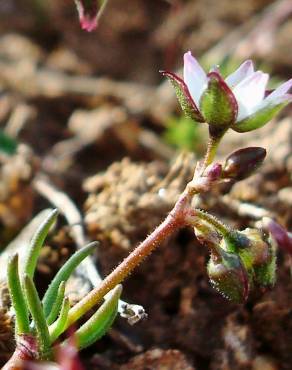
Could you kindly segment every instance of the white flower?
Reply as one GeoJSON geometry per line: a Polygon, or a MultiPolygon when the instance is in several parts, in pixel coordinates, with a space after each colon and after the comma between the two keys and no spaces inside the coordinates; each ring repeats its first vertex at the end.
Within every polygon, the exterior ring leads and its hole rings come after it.
{"type": "Polygon", "coordinates": [[[224,80],[220,74],[218,69],[206,73],[190,51],[184,54],[184,76],[183,80],[174,74],[167,72],[162,73],[168,77],[175,87],[180,102],[185,113],[200,122],[204,121],[211,125],[230,127],[237,131],[242,132],[249,131],[260,127],[267,123],[271,118],[287,104],[292,101],[292,95],[288,93],[292,86],[292,79],[284,83],[271,93],[266,89],[269,77],[269,75],[261,71],[255,71],[252,61],[248,60],[241,64],[239,68],[224,80]]]}

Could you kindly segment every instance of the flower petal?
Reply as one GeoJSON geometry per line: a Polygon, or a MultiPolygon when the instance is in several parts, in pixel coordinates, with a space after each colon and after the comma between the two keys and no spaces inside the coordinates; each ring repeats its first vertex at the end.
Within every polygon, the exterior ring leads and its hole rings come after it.
{"type": "Polygon", "coordinates": [[[207,86],[207,77],[205,72],[197,61],[192,55],[190,51],[184,54],[184,80],[195,103],[198,107],[202,93],[207,86]]]}
{"type": "Polygon", "coordinates": [[[232,88],[233,88],[244,79],[254,73],[254,69],[253,64],[251,60],[248,60],[246,61],[240,65],[238,69],[227,77],[225,80],[225,81],[231,89],[232,88]]]}
{"type": "Polygon", "coordinates": [[[233,93],[237,100],[239,108],[238,114],[237,121],[240,121],[244,119],[255,112],[257,107],[262,101],[264,99],[266,86],[270,75],[264,73],[260,71],[257,71],[244,79],[233,89],[233,93]]]}
{"type": "Polygon", "coordinates": [[[187,117],[199,122],[204,122],[204,120],[198,108],[192,98],[189,91],[187,86],[183,80],[173,73],[166,71],[160,71],[163,75],[167,77],[173,86],[175,90],[177,97],[182,109],[187,117]]]}
{"type": "Polygon", "coordinates": [[[292,79],[291,79],[286,82],[282,84],[270,94],[269,94],[265,100],[269,101],[270,102],[279,97],[286,94],[291,88],[292,86],[292,79]]]}

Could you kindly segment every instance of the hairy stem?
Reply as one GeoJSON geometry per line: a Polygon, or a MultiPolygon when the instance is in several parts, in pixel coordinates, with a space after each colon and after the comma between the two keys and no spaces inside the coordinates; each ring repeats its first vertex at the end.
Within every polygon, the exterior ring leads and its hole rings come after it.
{"type": "Polygon", "coordinates": [[[212,163],[216,155],[218,147],[221,141],[221,140],[226,132],[226,129],[218,131],[214,131],[214,129],[212,129],[212,126],[209,126],[209,138],[207,146],[207,151],[204,158],[204,168],[205,168],[212,163]]]}
{"type": "Polygon", "coordinates": [[[28,334],[20,334],[22,335],[17,335],[16,340],[16,348],[12,356],[6,364],[2,368],[2,370],[18,370],[23,368],[23,362],[30,361],[34,360],[38,358],[38,349],[36,337],[32,335],[28,334]]]}
{"type": "Polygon", "coordinates": [[[102,281],[100,285],[93,290],[77,304],[70,309],[66,326],[64,330],[75,322],[94,306],[100,302],[104,296],[106,294],[127,277],[151,252],[176,231],[180,228],[186,225],[185,218],[186,220],[185,213],[190,206],[190,195],[185,190],[182,194],[175,205],[173,209],[166,218],[141,244],[137,246],[135,250],[127,257],[121,263],[115,270],[102,281]]]}

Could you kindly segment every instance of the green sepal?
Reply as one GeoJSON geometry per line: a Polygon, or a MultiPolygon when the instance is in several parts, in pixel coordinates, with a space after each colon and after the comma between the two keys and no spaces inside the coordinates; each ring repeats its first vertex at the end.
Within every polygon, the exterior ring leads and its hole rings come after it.
{"type": "Polygon", "coordinates": [[[198,122],[204,122],[204,120],[198,108],[193,100],[191,96],[188,88],[184,81],[173,73],[164,71],[161,71],[162,74],[167,77],[170,82],[174,88],[176,94],[179,102],[184,113],[186,117],[198,122]]]}
{"type": "Polygon", "coordinates": [[[232,92],[228,86],[222,78],[219,73],[215,72],[210,72],[208,75],[208,88],[204,91],[200,100],[200,105],[199,109],[203,116],[205,121],[210,125],[220,127],[229,127],[235,122],[238,111],[238,106],[235,97],[232,92]]]}
{"type": "Polygon", "coordinates": [[[76,331],[75,335],[77,347],[80,350],[89,346],[99,339],[108,331],[112,324],[116,316],[118,308],[118,303],[122,290],[122,285],[117,285],[111,292],[109,296],[92,317],[76,331]]]}
{"type": "Polygon", "coordinates": [[[60,285],[62,281],[66,282],[69,278],[75,269],[86,257],[92,253],[98,244],[97,242],[93,242],[74,253],[66,262],[61,268],[55,276],[47,290],[42,300],[43,304],[45,317],[48,317],[56,300],[58,294],[58,290],[60,285]]]}
{"type": "Polygon", "coordinates": [[[45,360],[50,359],[52,354],[51,351],[51,346],[49,332],[45,317],[43,311],[41,302],[34,283],[29,275],[25,274],[23,280],[25,294],[28,307],[33,320],[37,337],[39,348],[39,353],[40,359],[45,360]]]}
{"type": "Polygon", "coordinates": [[[60,311],[65,294],[65,283],[66,282],[62,281],[58,289],[56,298],[54,302],[51,310],[48,316],[46,317],[47,325],[51,325],[54,322],[58,315],[60,311]]]}
{"type": "Polygon", "coordinates": [[[247,299],[249,292],[250,287],[248,274],[239,256],[233,253],[226,252],[222,248],[218,248],[215,256],[212,252],[210,260],[207,266],[207,269],[211,284],[213,285],[215,289],[227,299],[235,303],[244,303],[247,299]],[[220,256],[217,254],[220,253],[220,256]]]}
{"type": "Polygon", "coordinates": [[[248,228],[241,233],[249,237],[250,245],[246,248],[239,251],[242,260],[246,268],[252,275],[254,285],[261,288],[270,287],[275,284],[276,276],[276,259],[275,244],[271,238],[266,238],[259,230],[255,229],[250,229],[248,228]]]}
{"type": "Polygon", "coordinates": [[[29,320],[29,315],[27,305],[25,299],[25,297],[23,293],[19,276],[18,261],[18,254],[14,254],[16,255],[12,256],[8,263],[7,275],[8,279],[8,285],[11,301],[15,312],[16,330],[16,335],[26,334],[30,333],[29,320]]]}
{"type": "Polygon", "coordinates": [[[49,327],[50,339],[51,343],[53,343],[64,331],[67,323],[68,315],[70,307],[70,302],[68,297],[65,297],[63,301],[59,316],[54,325],[50,328],[49,327]]]}
{"type": "Polygon", "coordinates": [[[241,121],[234,123],[231,128],[235,131],[241,133],[242,133],[254,130],[262,127],[270,121],[276,114],[280,112],[283,107],[289,103],[290,102],[287,102],[276,105],[270,105],[260,110],[248,117],[241,121]]]}
{"type": "Polygon", "coordinates": [[[34,274],[41,248],[48,233],[51,227],[55,222],[58,215],[58,209],[54,209],[43,222],[37,230],[33,237],[27,250],[24,256],[24,261],[22,270],[23,274],[27,274],[29,277],[33,278],[34,274]]]}

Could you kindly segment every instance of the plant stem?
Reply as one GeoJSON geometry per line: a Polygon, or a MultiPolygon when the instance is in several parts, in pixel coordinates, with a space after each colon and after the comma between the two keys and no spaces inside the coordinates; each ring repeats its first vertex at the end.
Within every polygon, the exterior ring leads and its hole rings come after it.
{"type": "MultiPolygon", "coordinates": [[[[184,191],[180,196],[173,209],[161,224],[139,245],[113,271],[100,284],[100,285],[87,294],[83,299],[70,309],[67,322],[64,330],[74,323],[94,306],[100,302],[107,293],[120,283],[142,262],[144,258],[151,254],[153,250],[167,238],[180,228],[189,224],[188,214],[192,212],[191,203],[192,197],[198,192],[193,187],[187,185],[184,191]]],[[[221,139],[225,133],[227,129],[214,131],[210,127],[210,139],[204,163],[205,167],[213,161],[218,146],[221,139]]],[[[54,330],[54,323],[49,329],[54,330]]]]}
{"type": "Polygon", "coordinates": [[[190,224],[194,224],[195,227],[197,222],[198,218],[205,221],[212,226],[221,233],[223,237],[227,237],[231,234],[231,229],[223,223],[220,221],[214,216],[204,211],[197,209],[195,209],[188,217],[188,221],[190,224]],[[193,219],[194,221],[191,220],[193,219]]]}
{"type": "Polygon", "coordinates": [[[209,138],[207,147],[207,151],[204,158],[204,168],[205,168],[212,163],[216,155],[218,146],[220,142],[227,130],[227,129],[216,131],[211,127],[213,126],[209,126],[209,138]]]}
{"type": "Polygon", "coordinates": [[[196,228],[197,220],[198,218],[207,222],[208,224],[213,226],[224,238],[227,244],[230,251],[235,251],[239,248],[245,248],[248,244],[248,238],[239,232],[230,228],[230,227],[226,225],[220,221],[214,216],[204,211],[197,209],[189,211],[186,221],[190,225],[194,225],[196,228]]]}
{"type": "Polygon", "coordinates": [[[18,370],[23,368],[23,362],[30,361],[34,360],[38,358],[38,351],[37,340],[33,335],[23,334],[16,337],[16,348],[12,356],[2,369],[3,370],[18,370]]]}
{"type": "MultiPolygon", "coordinates": [[[[93,290],[85,297],[73,307],[69,310],[68,320],[64,331],[94,306],[99,303],[106,294],[122,281],[142,262],[144,258],[151,254],[152,251],[167,238],[180,228],[186,225],[186,219],[185,214],[189,208],[191,198],[187,191],[184,191],[179,198],[173,209],[162,223],[135,249],[124,260],[117,268],[100,283],[100,285],[93,290]]],[[[51,328],[53,329],[53,324],[51,328]]]]}

